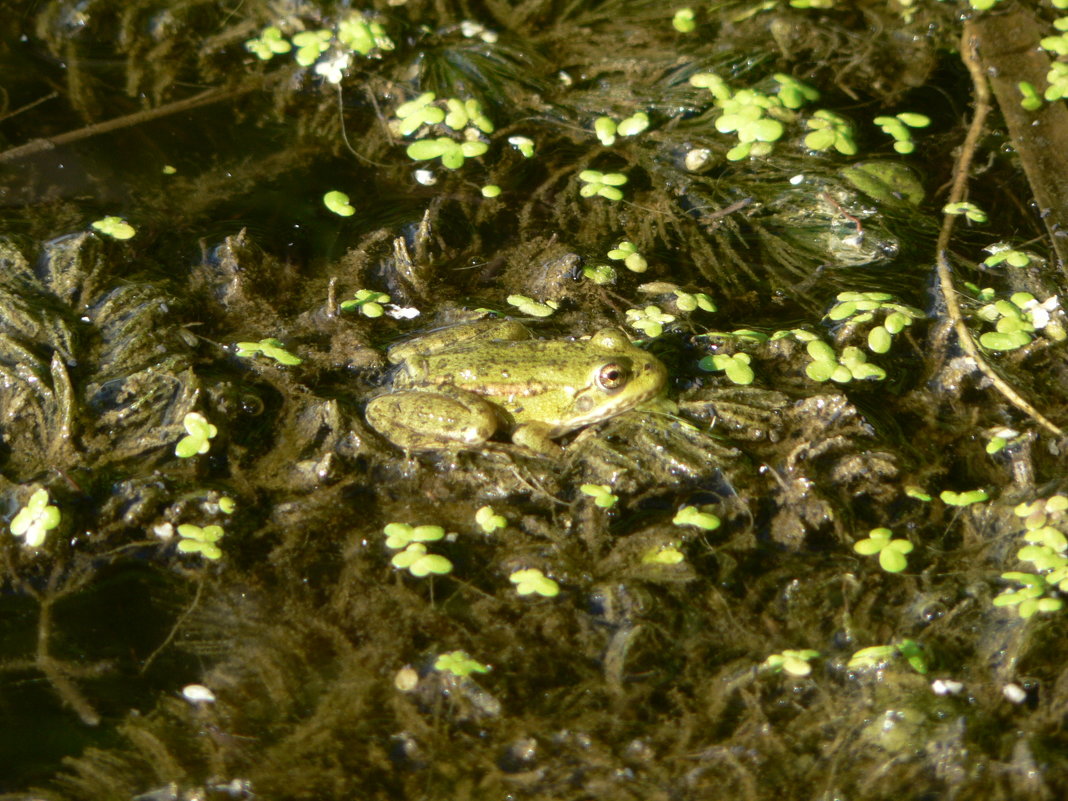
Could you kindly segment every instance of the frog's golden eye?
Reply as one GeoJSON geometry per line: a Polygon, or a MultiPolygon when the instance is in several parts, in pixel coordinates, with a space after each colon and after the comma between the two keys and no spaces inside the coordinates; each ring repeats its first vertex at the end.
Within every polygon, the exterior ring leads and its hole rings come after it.
{"type": "Polygon", "coordinates": [[[603,390],[611,392],[617,390],[625,385],[629,379],[630,375],[629,369],[625,365],[613,362],[601,366],[596,377],[597,385],[603,390]]]}

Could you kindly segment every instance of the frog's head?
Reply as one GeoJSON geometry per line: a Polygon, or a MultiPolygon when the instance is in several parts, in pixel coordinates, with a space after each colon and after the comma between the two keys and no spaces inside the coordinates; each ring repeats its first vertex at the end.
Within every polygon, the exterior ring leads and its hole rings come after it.
{"type": "Polygon", "coordinates": [[[588,343],[589,354],[594,357],[588,378],[583,387],[575,396],[572,408],[574,416],[568,422],[568,428],[575,429],[613,416],[628,410],[660,394],[667,383],[667,371],[664,365],[654,356],[634,346],[625,333],[617,329],[603,329],[592,336],[588,343]]]}

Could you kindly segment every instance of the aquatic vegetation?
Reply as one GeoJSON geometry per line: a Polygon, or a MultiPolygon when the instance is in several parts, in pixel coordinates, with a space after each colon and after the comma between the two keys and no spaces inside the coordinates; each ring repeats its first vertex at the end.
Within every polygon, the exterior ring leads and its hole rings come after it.
{"type": "Polygon", "coordinates": [[[189,412],[183,419],[183,425],[187,433],[176,445],[174,451],[179,458],[189,458],[195,455],[207,453],[210,447],[210,442],[218,433],[217,427],[209,422],[202,414],[195,412],[189,412]]]}
{"type": "Polygon", "coordinates": [[[761,665],[762,669],[775,673],[780,673],[784,672],[797,677],[802,677],[810,675],[812,670],[811,661],[819,657],[821,652],[811,649],[787,650],[768,656],[761,665]]]}
{"type": "Polygon", "coordinates": [[[1043,99],[1034,85],[1027,81],[1020,81],[1017,85],[1022,97],[1020,103],[1021,107],[1030,111],[1036,111],[1043,106],[1043,99]]]}
{"type": "Polygon", "coordinates": [[[486,505],[478,509],[475,515],[476,524],[480,527],[485,534],[492,534],[495,530],[506,528],[508,524],[507,519],[502,515],[496,513],[492,506],[486,505]]]}
{"type": "Polygon", "coordinates": [[[349,196],[343,192],[335,190],[324,193],[323,202],[327,209],[339,216],[346,217],[351,216],[355,213],[355,209],[349,202],[349,196]]]}
{"type": "Polygon", "coordinates": [[[1021,618],[1028,619],[1038,612],[1049,613],[1060,611],[1065,604],[1061,598],[1047,595],[1054,588],[1042,575],[1014,571],[1001,574],[1004,580],[1024,585],[1016,590],[1006,590],[994,598],[992,602],[996,607],[1014,607],[1021,618]]]}
{"type": "Polygon", "coordinates": [[[596,170],[588,169],[581,172],[577,178],[584,184],[580,189],[580,196],[585,197],[600,196],[612,201],[620,201],[623,197],[623,193],[618,187],[627,184],[627,176],[621,173],[605,173],[596,170]]]}
{"type": "Polygon", "coordinates": [[[318,60],[319,56],[328,50],[334,33],[327,29],[300,31],[292,37],[292,42],[295,48],[295,60],[300,66],[307,67],[312,65],[318,60]]]}
{"type": "Polygon", "coordinates": [[[964,215],[969,221],[977,223],[984,223],[988,221],[988,214],[974,203],[963,201],[946,204],[943,208],[943,213],[951,215],[964,215]]]}
{"type": "Polygon", "coordinates": [[[672,19],[672,25],[679,33],[692,33],[696,28],[695,13],[693,9],[689,7],[685,7],[676,10],[672,19]]]}
{"type": "Polygon", "coordinates": [[[133,238],[137,232],[130,224],[120,217],[116,216],[108,216],[91,223],[91,227],[95,230],[105,235],[118,240],[127,240],[133,238]]]}
{"type": "Polygon", "coordinates": [[[925,315],[920,309],[894,302],[892,294],[879,292],[843,292],[838,294],[835,305],[827,312],[826,319],[853,327],[871,322],[877,319],[877,312],[881,312],[882,322],[870,328],[867,335],[867,346],[873,353],[882,354],[889,352],[893,343],[893,338],[917,320],[923,319],[925,315]]]}
{"type": "Polygon", "coordinates": [[[1068,522],[1068,496],[1057,494],[1048,498],[1019,504],[1014,509],[1014,515],[1021,520],[1025,528],[1022,538],[1027,544],[1018,549],[1016,556],[1022,562],[1029,563],[1036,572],[1032,573],[1011,571],[1001,574],[1002,579],[1023,585],[1015,589],[1007,589],[993,599],[993,605],[1000,607],[1014,607],[1021,618],[1028,618],[1039,612],[1048,613],[1056,612],[1064,607],[1063,599],[1057,594],[1068,591],[1068,538],[1062,529],[1068,522]]]}
{"type": "Polygon", "coordinates": [[[615,120],[607,116],[600,116],[594,120],[593,127],[596,135],[601,144],[607,147],[615,144],[618,125],[615,120]]]}
{"type": "Polygon", "coordinates": [[[490,666],[481,663],[471,657],[466,651],[456,650],[451,652],[438,655],[434,661],[433,668],[438,671],[448,673],[459,678],[466,678],[475,673],[486,673],[491,670],[490,666]]]}
{"type": "Polygon", "coordinates": [[[270,60],[273,56],[288,53],[292,48],[291,42],[284,38],[281,29],[277,26],[272,25],[263,29],[258,37],[252,38],[245,41],[245,48],[260,59],[265,61],[270,60]]]}
{"type": "Polygon", "coordinates": [[[806,350],[812,360],[806,367],[805,371],[809,378],[818,382],[833,381],[837,383],[847,383],[853,380],[882,380],[887,376],[883,369],[867,362],[867,357],[861,349],[854,346],[846,346],[839,355],[830,344],[818,339],[807,341],[806,350]]]}
{"type": "Polygon", "coordinates": [[[422,139],[411,142],[406,151],[409,158],[416,161],[424,161],[440,158],[443,166],[452,171],[462,167],[465,159],[480,156],[487,151],[489,145],[480,141],[468,141],[458,142],[448,137],[439,137],[434,139],[422,139]]]}
{"type": "Polygon", "coordinates": [[[692,526],[707,531],[713,531],[721,525],[720,519],[714,514],[705,508],[689,505],[683,505],[678,509],[671,523],[677,526],[692,526]]]}
{"type": "Polygon", "coordinates": [[[699,368],[710,372],[723,371],[731,382],[738,385],[750,385],[755,379],[755,374],[751,366],[751,358],[748,353],[740,352],[732,354],[715,354],[704,357],[697,363],[699,368]]]}
{"type": "Polygon", "coordinates": [[[177,532],[180,538],[177,545],[178,551],[184,553],[200,553],[205,559],[214,560],[221,558],[222,552],[217,543],[225,535],[222,527],[218,525],[210,525],[202,527],[192,524],[182,524],[177,527],[177,532]]]}
{"type": "Polygon", "coordinates": [[[293,366],[301,364],[303,360],[287,351],[281,341],[274,338],[266,338],[256,342],[236,342],[236,356],[243,358],[251,358],[258,354],[265,356],[287,366],[293,366]]]}
{"type": "Polygon", "coordinates": [[[957,492],[949,490],[942,491],[939,496],[943,503],[952,506],[964,507],[987,501],[990,495],[984,490],[978,489],[964,492],[957,492]]]}
{"type": "Polygon", "coordinates": [[[394,522],[386,525],[383,530],[387,537],[386,546],[391,549],[398,550],[407,548],[408,544],[431,542],[441,540],[445,535],[444,527],[433,525],[425,525],[415,526],[394,522]]]}
{"type": "Polygon", "coordinates": [[[701,292],[690,293],[677,288],[673,289],[675,297],[675,304],[678,309],[683,312],[692,312],[698,309],[708,312],[715,312],[717,308],[713,300],[708,294],[701,292]]]}
{"type": "Polygon", "coordinates": [[[1013,429],[1000,427],[990,433],[990,437],[985,448],[986,454],[993,455],[999,453],[1009,446],[1022,441],[1021,433],[1013,429]]]}
{"type": "Polygon", "coordinates": [[[893,539],[892,531],[884,526],[870,530],[868,538],[856,542],[853,547],[856,552],[862,555],[878,555],[880,567],[887,572],[894,573],[904,571],[907,567],[907,554],[913,551],[914,545],[906,539],[893,539]]]}
{"type": "Polygon", "coordinates": [[[359,310],[360,313],[369,318],[380,318],[385,312],[384,306],[391,302],[391,297],[387,294],[373,290],[361,289],[356,291],[352,300],[343,301],[339,305],[343,311],[359,310]]]}
{"type": "Polygon", "coordinates": [[[987,267],[993,267],[1001,264],[1005,264],[1012,267],[1020,268],[1028,266],[1031,262],[1031,257],[1025,252],[1013,249],[1008,244],[1002,243],[998,243],[985,248],[991,255],[983,260],[982,264],[987,267]]]}
{"type": "Polygon", "coordinates": [[[1054,26],[1058,31],[1062,31],[1061,35],[1044,37],[1040,40],[1039,44],[1041,48],[1062,57],[1068,56],[1068,17],[1061,17],[1053,21],[1054,26]]]}
{"type": "Polygon", "coordinates": [[[534,140],[523,136],[516,135],[508,137],[507,142],[522,154],[526,158],[533,158],[535,151],[535,144],[534,140]]]}
{"type": "MultiPolygon", "coordinates": [[[[34,56],[12,95],[12,138],[57,141],[21,163],[6,159],[8,237],[28,243],[22,259],[0,241],[0,406],[5,410],[3,472],[13,487],[9,510],[45,475],[63,502],[63,529],[37,554],[8,541],[4,642],[25,643],[0,689],[47,683],[41,719],[101,722],[101,738],[63,723],[63,755],[31,755],[35,793],[80,800],[248,792],[274,797],[462,797],[476,775],[479,793],[554,797],[871,795],[870,776],[932,797],[981,797],[993,775],[1004,797],[1058,796],[1058,619],[1022,626],[1061,601],[1066,538],[1056,503],[1013,517],[999,504],[947,509],[917,486],[983,486],[996,498],[1062,484],[1061,442],[988,390],[959,344],[962,332],[1033,326],[1030,344],[998,358],[998,371],[1061,418],[1066,344],[1046,334],[1062,323],[1063,207],[1036,194],[1012,115],[1038,122],[1057,107],[1021,110],[1021,77],[1041,96],[1047,67],[1018,76],[1004,53],[1035,55],[1037,39],[1006,50],[962,47],[960,4],[790,2],[664,7],[648,3],[392,3],[385,18],[396,47],[370,11],[108,4],[64,15],[64,3],[40,4],[21,29],[34,56]],[[557,438],[551,455],[501,443],[403,453],[372,433],[366,404],[391,377],[388,349],[415,334],[488,314],[552,315],[533,322],[533,342],[576,341],[598,327],[625,324],[669,370],[668,398],[557,438]],[[861,643],[921,631],[947,674],[969,680],[964,698],[935,698],[918,678],[889,670],[841,693],[842,631],[861,643]],[[223,571],[141,533],[173,522],[225,523],[224,490],[242,499],[223,571]],[[923,544],[922,576],[885,576],[852,543],[878,525],[923,544]],[[89,233],[64,236],[102,212],[80,184],[122,178],[124,211],[139,231],[128,246],[89,233]],[[306,359],[289,370],[232,359],[235,341],[273,331],[306,359]],[[184,415],[219,415],[226,434],[195,464],[175,460],[184,415]],[[991,210],[988,235],[958,221],[942,238],[944,188],[991,210]],[[987,663],[999,648],[997,682],[1035,682],[1028,706],[1008,710],[987,663]],[[835,771],[835,787],[815,787],[803,769],[816,741],[835,771]],[[179,692],[195,679],[214,689],[226,677],[212,709],[191,710],[179,692]],[[108,109],[144,114],[144,136],[116,137],[108,109]],[[922,102],[938,134],[921,138],[896,112],[922,102]],[[481,688],[480,665],[469,653],[507,663],[507,675],[481,688]],[[900,161],[841,153],[872,146],[884,157],[918,141],[906,167],[900,161]],[[207,711],[241,736],[197,737],[207,711]],[[158,150],[113,166],[115,143],[158,150]],[[998,577],[1007,550],[1031,585],[998,577]],[[975,600],[1011,587],[1005,615],[975,600]],[[964,294],[932,281],[940,257],[964,294]],[[646,712],[667,691],[672,715],[654,722],[646,712]],[[96,146],[65,149],[64,124],[96,146]],[[989,111],[963,146],[963,125],[989,111]]],[[[907,642],[876,646],[859,664],[921,658],[907,642]]],[[[519,372],[516,391],[537,396],[539,362],[519,372]]],[[[1003,4],[1005,14],[1052,16],[1027,4],[1003,4]]],[[[17,708],[12,730],[38,732],[17,708]]]]}
{"type": "Polygon", "coordinates": [[[925,115],[911,112],[904,112],[891,116],[877,116],[872,120],[885,133],[891,136],[894,140],[894,150],[901,154],[910,154],[916,149],[909,128],[919,128],[928,127],[931,123],[930,118],[925,115]]]}
{"type": "MultiPolygon", "coordinates": [[[[367,18],[355,11],[337,22],[336,27],[300,30],[287,40],[280,24],[264,27],[259,36],[244,41],[245,49],[262,61],[269,61],[275,56],[292,52],[296,63],[305,68],[314,66],[314,73],[334,84],[340,84],[351,64],[353,53],[363,57],[377,56],[383,51],[393,50],[395,45],[379,21],[367,18]]],[[[287,20],[284,24],[289,28],[293,21],[287,20]]]]}
{"type": "Polygon", "coordinates": [[[543,302],[535,300],[527,296],[518,294],[511,294],[506,298],[506,302],[515,307],[521,312],[532,317],[537,317],[542,318],[551,316],[559,307],[558,302],[551,300],[543,302]]]}
{"type": "Polygon", "coordinates": [[[394,522],[386,525],[383,530],[386,535],[385,543],[388,548],[399,551],[391,559],[391,564],[398,569],[406,569],[415,577],[421,578],[431,574],[444,575],[451,572],[453,567],[452,562],[444,556],[428,553],[425,543],[441,541],[445,536],[444,527],[433,525],[413,525],[394,522]]]}
{"type": "Polygon", "coordinates": [[[582,493],[593,498],[596,506],[603,508],[611,508],[618,500],[618,496],[612,494],[610,485],[586,484],[582,484],[579,488],[582,493]]]}
{"type": "Polygon", "coordinates": [[[675,316],[665,313],[657,305],[648,305],[640,309],[628,309],[625,314],[629,325],[649,337],[654,338],[663,334],[664,326],[676,320],[675,316]]]}
{"type": "Polygon", "coordinates": [[[644,273],[648,268],[648,263],[642,254],[638,251],[636,246],[630,241],[624,240],[617,244],[615,248],[611,250],[606,254],[609,259],[619,261],[623,261],[625,267],[629,270],[636,273],[644,273]]]}
{"type": "Polygon", "coordinates": [[[643,554],[641,560],[642,564],[676,565],[684,561],[686,556],[674,545],[663,545],[658,547],[650,549],[643,554]]]}
{"type": "Polygon", "coordinates": [[[10,530],[12,535],[22,539],[26,547],[36,548],[42,546],[49,531],[57,527],[61,521],[61,515],[58,507],[50,504],[50,498],[48,490],[44,488],[38,488],[30,497],[26,504],[19,510],[10,523],[10,530]]]}
{"type": "Polygon", "coordinates": [[[805,121],[805,125],[811,132],[804,137],[805,145],[815,151],[826,151],[833,148],[843,155],[855,155],[857,151],[852,124],[847,119],[840,115],[825,109],[820,109],[805,121]]]}
{"type": "Polygon", "coordinates": [[[1061,99],[1068,98],[1068,63],[1059,61],[1052,63],[1046,77],[1048,85],[1043,94],[1044,98],[1051,103],[1061,99]]]}
{"type": "Polygon", "coordinates": [[[609,265],[603,264],[601,265],[585,265],[583,268],[583,275],[592,282],[599,285],[606,285],[614,283],[617,279],[617,272],[609,265]]]}
{"type": "Polygon", "coordinates": [[[870,646],[856,651],[850,658],[847,665],[850,669],[867,670],[879,669],[898,657],[903,657],[917,673],[926,674],[928,670],[927,659],[922,647],[917,641],[910,639],[903,639],[895,644],[870,646]]]}
{"type": "Polygon", "coordinates": [[[906,485],[904,488],[905,494],[909,497],[924,502],[928,502],[932,501],[932,496],[921,488],[921,487],[913,485],[906,485]]]}
{"type": "Polygon", "coordinates": [[[544,575],[541,570],[534,568],[520,569],[510,574],[509,579],[516,587],[517,592],[521,597],[535,594],[548,598],[557,596],[560,590],[559,585],[556,581],[544,575]]]}
{"type": "Polygon", "coordinates": [[[1053,295],[1041,303],[1029,292],[1016,292],[1007,300],[997,300],[991,297],[994,302],[986,304],[975,312],[976,317],[984,321],[994,323],[996,330],[985,332],[979,336],[979,343],[990,350],[1009,351],[1029,345],[1034,339],[1034,331],[1042,330],[1049,339],[1060,341],[1068,338],[1063,322],[1063,313],[1059,307],[1059,296],[1053,295]]]}
{"type": "Polygon", "coordinates": [[[428,553],[425,545],[419,542],[413,542],[392,557],[391,564],[398,569],[407,569],[412,576],[420,578],[430,575],[445,575],[451,572],[453,568],[452,562],[444,556],[428,553]]]}

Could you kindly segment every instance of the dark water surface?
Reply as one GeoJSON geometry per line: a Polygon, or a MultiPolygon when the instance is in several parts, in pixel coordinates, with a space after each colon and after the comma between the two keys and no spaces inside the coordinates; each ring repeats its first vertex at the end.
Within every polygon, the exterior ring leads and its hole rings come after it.
{"type": "MultiPolygon", "coordinates": [[[[695,28],[654,2],[288,4],[101,0],[0,5],[0,498],[0,799],[361,798],[372,799],[1058,799],[1068,794],[1066,644],[1060,582],[1068,580],[1065,510],[1065,277],[1055,187],[1068,184],[1056,157],[1043,162],[1020,125],[1057,136],[1063,100],[1024,112],[998,83],[977,139],[967,129],[985,100],[968,66],[1046,86],[1046,51],[998,50],[998,35],[1055,34],[1049,7],[1008,1],[981,15],[961,3],[836,2],[824,9],[728,2],[693,5],[695,28]],[[545,453],[509,442],[509,419],[488,443],[403,452],[364,421],[366,401],[390,389],[386,346],[419,333],[492,315],[523,320],[537,340],[568,341],[575,365],[590,352],[579,338],[618,327],[668,367],[667,401],[561,434],[545,453]],[[423,576],[394,562],[405,546],[392,524],[442,526],[415,547],[447,560],[448,572],[423,576]],[[874,119],[909,112],[928,116],[909,154],[874,119]],[[15,518],[41,488],[60,520],[39,534],[15,518]],[[413,140],[441,140],[441,152],[467,147],[460,167],[408,156],[413,140]],[[194,413],[216,428],[205,452],[179,457],[175,445],[197,430],[194,413]],[[382,317],[339,307],[361,289],[381,293],[382,317]],[[986,222],[943,216],[946,202],[965,199],[987,211],[986,222]],[[642,273],[607,255],[626,241],[646,260],[642,273]],[[240,349],[271,338],[300,363],[240,349]],[[135,229],[125,240],[92,227],[112,215],[135,229]],[[323,203],[326,192],[344,191],[353,214],[339,217],[323,203]],[[297,37],[297,47],[263,61],[253,51],[297,37]],[[988,375],[961,344],[960,326],[972,332],[988,375]],[[487,505],[505,522],[488,534],[475,513],[487,505]],[[886,528],[904,566],[876,553],[886,528]],[[517,592],[527,570],[541,571],[540,591],[517,592]],[[1033,407],[1022,411],[989,377],[995,375],[1033,407]],[[604,116],[632,135],[594,133],[604,116]],[[324,51],[295,60],[319,30],[324,51]],[[1010,247],[1017,266],[983,260],[1010,247]]],[[[533,405],[553,387],[600,380],[551,372],[561,351],[533,345],[516,381],[533,405]]],[[[627,362],[608,356],[625,389],[627,362]]]]}

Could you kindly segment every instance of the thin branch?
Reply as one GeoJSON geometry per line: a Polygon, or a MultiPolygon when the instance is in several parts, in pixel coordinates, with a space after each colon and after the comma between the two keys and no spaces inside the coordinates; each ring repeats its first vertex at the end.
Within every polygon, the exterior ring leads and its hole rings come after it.
{"type": "Polygon", "coordinates": [[[229,90],[213,88],[188,98],[90,125],[52,137],[35,139],[22,145],[14,147],[0,153],[0,163],[13,161],[53,149],[62,145],[101,134],[137,125],[166,116],[237,97],[259,87],[261,83],[257,83],[229,90]]]}
{"type": "MultiPolygon", "coordinates": [[[[994,370],[981,353],[965,322],[958,303],[947,252],[956,215],[945,214],[937,242],[936,269],[948,316],[958,337],[961,347],[998,391],[1013,405],[1056,436],[1062,436],[1064,431],[1043,415],[1000,376],[994,370]]],[[[990,89],[983,72],[977,52],[978,38],[969,34],[967,27],[961,48],[961,57],[972,78],[975,98],[975,111],[955,166],[949,199],[949,203],[961,202],[964,197],[971,165],[986,118],[991,109],[990,89]]]]}

